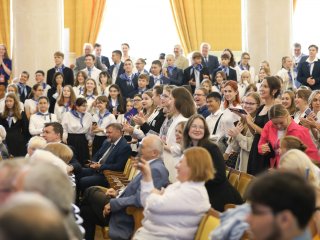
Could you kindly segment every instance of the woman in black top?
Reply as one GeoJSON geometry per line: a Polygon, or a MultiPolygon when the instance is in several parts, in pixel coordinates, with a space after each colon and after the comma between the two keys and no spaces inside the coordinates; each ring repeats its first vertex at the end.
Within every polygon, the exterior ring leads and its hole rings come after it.
{"type": "Polygon", "coordinates": [[[50,103],[49,110],[50,113],[54,113],[54,108],[57,100],[61,94],[64,86],[64,76],[62,73],[58,72],[56,72],[53,77],[52,85],[51,89],[49,89],[47,94],[50,103]]]}

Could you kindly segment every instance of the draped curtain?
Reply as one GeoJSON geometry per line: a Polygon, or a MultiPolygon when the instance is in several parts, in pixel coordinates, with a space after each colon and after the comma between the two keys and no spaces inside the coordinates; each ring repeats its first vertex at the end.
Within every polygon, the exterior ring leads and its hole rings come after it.
{"type": "Polygon", "coordinates": [[[1,0],[0,3],[0,43],[5,45],[7,49],[9,57],[11,55],[10,52],[10,0],[1,0]]]}
{"type": "Polygon", "coordinates": [[[182,47],[186,54],[187,54],[194,50],[199,48],[200,43],[201,43],[203,38],[202,33],[202,0],[190,0],[186,1],[182,0],[170,0],[170,3],[176,26],[178,32],[182,47]]]}
{"type": "Polygon", "coordinates": [[[103,15],[105,8],[106,0],[93,0],[87,1],[69,0],[65,0],[65,14],[64,12],[65,20],[65,27],[70,29],[70,51],[75,52],[77,56],[83,55],[83,43],[89,43],[94,44],[97,38],[102,20],[103,20],[103,15]]]}

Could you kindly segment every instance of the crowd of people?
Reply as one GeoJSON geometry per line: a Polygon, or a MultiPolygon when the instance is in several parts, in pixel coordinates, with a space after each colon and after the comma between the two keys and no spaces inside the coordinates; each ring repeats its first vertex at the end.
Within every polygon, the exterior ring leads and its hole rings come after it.
{"type": "MultiPolygon", "coordinates": [[[[211,208],[223,212],[226,204],[242,205],[244,201],[239,193],[227,180],[226,166],[258,177],[248,192],[248,198],[251,202],[251,210],[247,220],[256,239],[292,239],[297,236],[308,236],[307,224],[313,216],[319,223],[320,191],[320,171],[317,165],[320,161],[320,61],[317,57],[318,47],[310,44],[308,56],[302,53],[300,44],[294,44],[294,56],[284,56],[279,62],[280,68],[271,70],[267,61],[262,61],[257,72],[250,64],[250,54],[244,51],[237,62],[231,49],[225,49],[219,59],[210,53],[210,44],[202,43],[199,51],[193,52],[190,60],[184,56],[180,45],[174,45],[173,55],[161,53],[158,59],[152,61],[150,69],[146,69],[146,59],[131,57],[129,44],[123,43],[120,50],[113,50],[111,60],[102,54],[102,45],[85,43],[83,54],[69,67],[64,65],[64,55],[61,51],[54,52],[54,67],[46,71],[40,69],[34,73],[35,85],[29,86],[31,74],[23,70],[17,79],[11,80],[12,64],[5,46],[0,43],[0,149],[2,161],[0,166],[0,222],[7,217],[17,218],[17,224],[26,224],[26,231],[31,231],[25,218],[16,215],[16,209],[28,206],[42,220],[62,232],[58,239],[94,239],[96,225],[109,226],[109,237],[113,239],[193,239],[202,216],[211,208]],[[129,157],[135,157],[134,166],[140,170],[127,187],[119,191],[111,188],[104,174],[105,170],[123,172],[129,157]],[[290,228],[275,228],[269,221],[270,227],[265,228],[254,220],[258,214],[273,213],[274,218],[285,210],[290,211],[290,228]],[[127,206],[144,207],[143,227],[133,234],[133,218],[126,213],[127,206]],[[44,207],[53,212],[51,218],[46,219],[40,212],[44,207]],[[30,200],[34,192],[38,192],[46,198],[35,197],[35,204],[30,200]],[[285,205],[289,198],[296,199],[297,203],[285,205]],[[303,214],[296,209],[308,204],[303,214]],[[17,195],[26,200],[23,204],[17,200],[17,195]],[[57,189],[48,189],[49,185],[56,185],[57,189]],[[46,197],[54,202],[52,206],[47,202],[46,197]],[[258,174],[272,172],[260,178],[258,174]],[[293,192],[305,190],[305,195],[293,192]],[[288,188],[282,195],[282,188],[288,188]],[[11,208],[15,201],[17,208],[11,208]],[[101,187],[107,188],[106,193],[101,187]]],[[[0,229],[0,236],[10,240],[11,227],[3,225],[0,229]]],[[[38,231],[51,231],[42,225],[38,231]]],[[[317,230],[320,235],[320,224],[317,230]]]]}

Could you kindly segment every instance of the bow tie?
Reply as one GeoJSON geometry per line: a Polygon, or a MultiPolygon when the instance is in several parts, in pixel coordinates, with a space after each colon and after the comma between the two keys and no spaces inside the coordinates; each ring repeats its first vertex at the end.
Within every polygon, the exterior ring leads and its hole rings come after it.
{"type": "Polygon", "coordinates": [[[88,101],[90,98],[95,99],[94,95],[87,95],[86,98],[88,101]]]}
{"type": "Polygon", "coordinates": [[[37,112],[37,115],[44,116],[48,116],[50,114],[48,113],[37,112]]]}
{"type": "Polygon", "coordinates": [[[201,64],[196,65],[198,66],[193,66],[194,69],[200,72],[203,68],[201,64]]]}

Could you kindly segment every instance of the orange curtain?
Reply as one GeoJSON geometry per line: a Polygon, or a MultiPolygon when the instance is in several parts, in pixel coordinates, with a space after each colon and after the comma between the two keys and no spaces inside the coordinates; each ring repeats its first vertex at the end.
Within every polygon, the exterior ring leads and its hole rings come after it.
{"type": "Polygon", "coordinates": [[[65,27],[70,29],[70,51],[75,52],[77,56],[83,55],[83,43],[89,43],[94,44],[97,38],[102,20],[103,20],[103,15],[105,8],[106,0],[87,0],[83,1],[75,0],[64,0],[65,12],[64,14],[65,18],[65,27]]]}
{"type": "Polygon", "coordinates": [[[6,46],[8,53],[9,57],[10,55],[10,0],[1,0],[0,3],[0,43],[4,44],[6,46]]]}
{"type": "Polygon", "coordinates": [[[296,8],[297,2],[297,0],[293,0],[293,11],[294,13],[296,8]]]}

